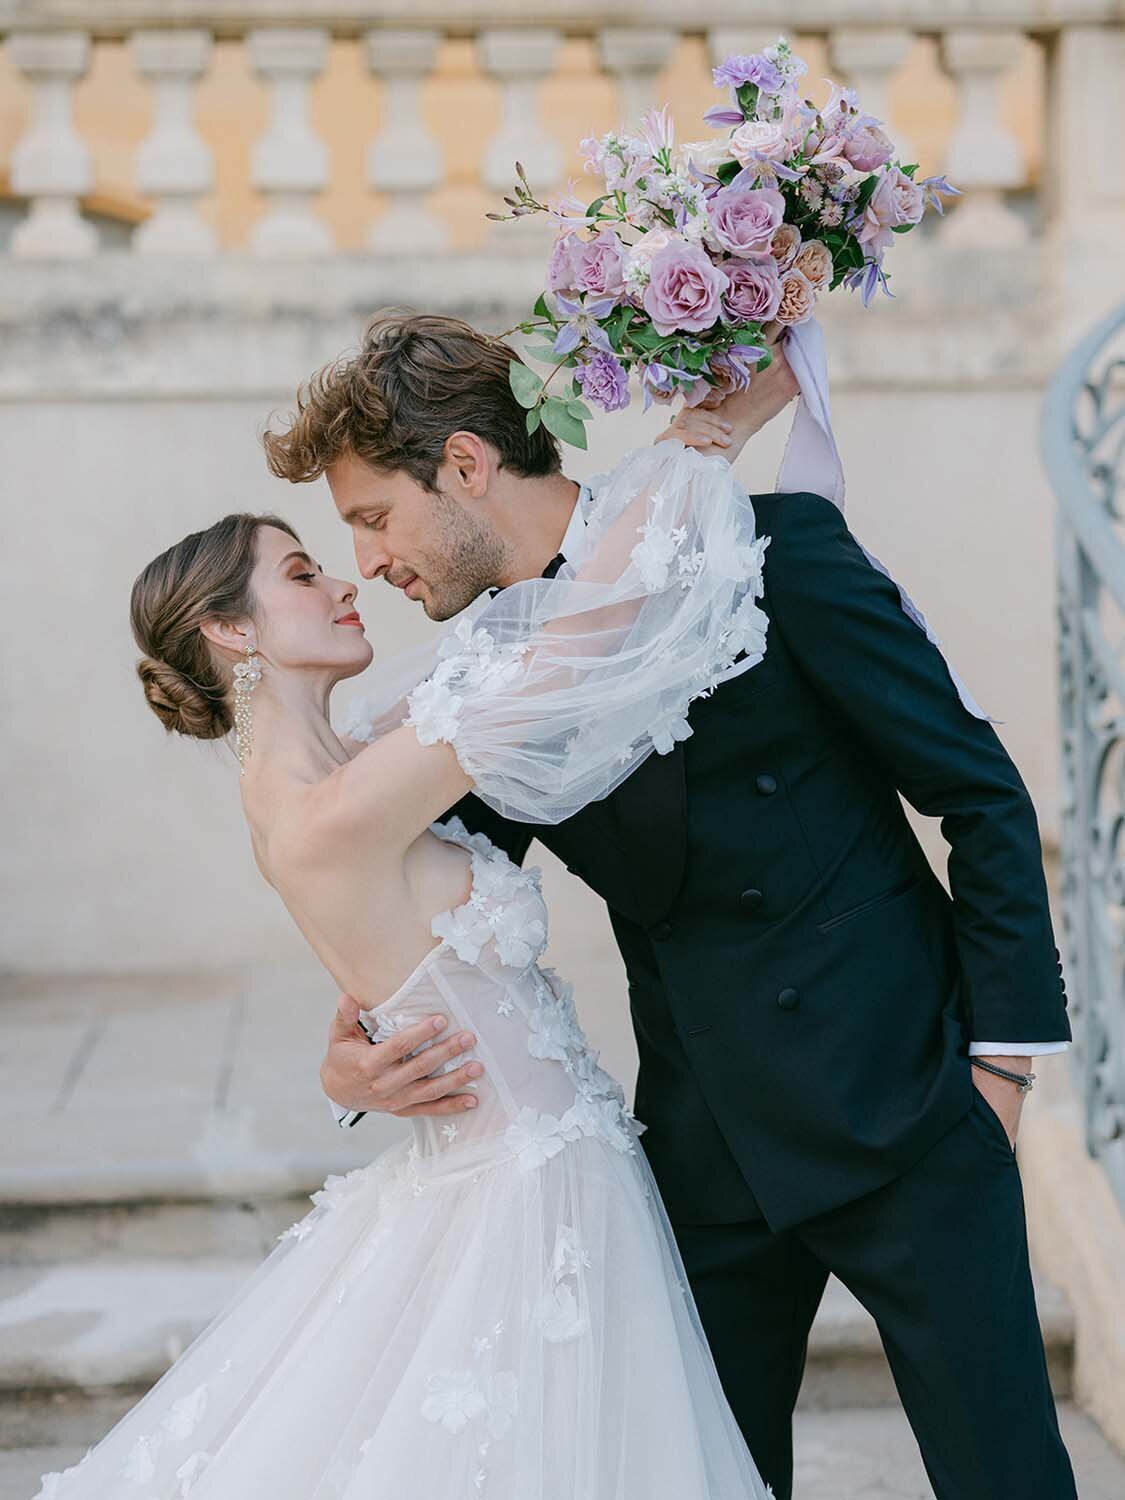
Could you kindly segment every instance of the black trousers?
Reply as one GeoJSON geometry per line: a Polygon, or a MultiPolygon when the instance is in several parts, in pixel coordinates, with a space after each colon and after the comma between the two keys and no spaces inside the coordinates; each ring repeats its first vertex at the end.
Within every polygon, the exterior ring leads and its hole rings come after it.
{"type": "Polygon", "coordinates": [[[1076,1500],[1075,1479],[1058,1427],[1032,1288],[1020,1174],[1003,1125],[974,1086],[971,1110],[903,1175],[877,1191],[776,1235],[762,1220],[724,1225],[675,1225],[676,1236],[725,1391],[761,1473],[780,1500],[793,1494],[792,1415],[805,1364],[808,1334],[830,1271],[842,1281],[873,1316],[936,1497],[945,1500],[1076,1500]]]}

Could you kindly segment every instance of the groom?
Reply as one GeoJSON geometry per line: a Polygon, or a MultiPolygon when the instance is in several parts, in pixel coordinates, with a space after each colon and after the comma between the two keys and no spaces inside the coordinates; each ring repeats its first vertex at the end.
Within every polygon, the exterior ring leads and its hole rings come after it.
{"type": "MultiPolygon", "coordinates": [[[[728,1398],[763,1476],[781,1500],[792,1490],[792,1414],[804,1368],[808,1333],[830,1271],[872,1312],[935,1492],[943,1500],[1069,1500],[1077,1492],[1057,1425],[1032,1290],[1015,1139],[1030,1056],[1063,1048],[1070,1033],[1047,901],[1036,816],[1021,778],[991,728],[964,708],[940,652],[904,612],[896,586],[869,564],[834,505],[813,493],[754,496],[759,532],[770,537],[762,605],[771,620],[764,662],[691,706],[692,735],[667,755],[652,754],[613,794],[555,827],[507,823],[471,795],[452,811],[521,860],[535,836],[604,899],[626,967],[640,1062],[634,1106],[728,1398]],[[952,900],[929,868],[898,798],[943,821],[952,900]]],[[[364,577],[398,585],[434,619],[449,619],[482,592],[558,568],[591,503],[590,491],[562,475],[556,442],[542,427],[531,437],[507,383],[510,350],[450,317],[391,314],[375,319],[356,358],[330,368],[306,388],[289,430],[265,438],[271,469],[292,482],[326,476],[364,577]]],[[[465,1109],[480,1062],[466,1061],[463,1033],[417,1062],[407,1055],[433,1033],[422,1024],[375,1048],[367,1044],[352,997],[342,997],[320,1078],[342,1110],[441,1115],[465,1109]],[[463,1062],[434,1078],[434,1062],[463,1062]]],[[[781,359],[718,413],[732,424],[727,458],[792,398],[796,385],[781,359]]]]}

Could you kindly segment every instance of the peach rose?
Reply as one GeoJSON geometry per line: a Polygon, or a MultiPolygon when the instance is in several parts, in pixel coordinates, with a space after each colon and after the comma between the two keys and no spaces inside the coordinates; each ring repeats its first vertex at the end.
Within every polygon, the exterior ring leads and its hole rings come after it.
{"type": "Polygon", "coordinates": [[[832,278],[833,264],[831,252],[825,244],[817,239],[804,242],[793,262],[794,267],[802,273],[816,291],[820,291],[828,285],[832,278]]]}
{"type": "Polygon", "coordinates": [[[784,271],[790,268],[794,261],[802,242],[802,238],[799,229],[791,224],[781,224],[774,233],[770,245],[770,253],[778,264],[779,270],[784,271]]]}
{"type": "Polygon", "coordinates": [[[816,290],[800,270],[792,268],[782,276],[781,285],[782,292],[780,305],[775,316],[777,321],[784,325],[790,326],[806,322],[813,316],[816,300],[816,290]]]}
{"type": "Polygon", "coordinates": [[[792,149],[784,122],[747,121],[733,132],[729,141],[730,154],[744,166],[763,158],[769,161],[785,161],[792,149]]]}

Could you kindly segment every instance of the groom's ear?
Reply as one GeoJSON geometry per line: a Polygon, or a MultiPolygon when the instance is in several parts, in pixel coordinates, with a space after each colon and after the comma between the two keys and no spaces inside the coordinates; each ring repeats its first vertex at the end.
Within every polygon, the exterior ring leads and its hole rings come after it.
{"type": "Polygon", "coordinates": [[[459,430],[447,437],[444,447],[445,462],[450,466],[450,476],[463,498],[476,500],[482,498],[487,491],[494,471],[495,463],[494,455],[481,438],[471,431],[459,430]]]}

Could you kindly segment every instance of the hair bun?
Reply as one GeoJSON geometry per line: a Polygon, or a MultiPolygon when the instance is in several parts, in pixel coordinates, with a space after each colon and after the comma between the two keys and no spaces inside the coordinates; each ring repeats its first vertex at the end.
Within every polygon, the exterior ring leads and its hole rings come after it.
{"type": "Polygon", "coordinates": [[[205,739],[221,738],[232,728],[232,718],[220,681],[209,688],[190,679],[165,661],[147,656],[137,662],[137,672],[143,686],[147,702],[167,729],[187,736],[205,739]]]}

